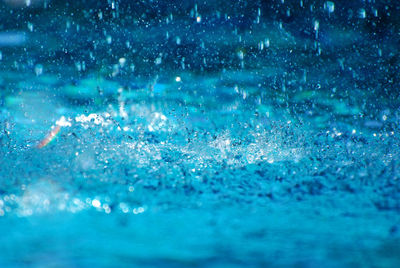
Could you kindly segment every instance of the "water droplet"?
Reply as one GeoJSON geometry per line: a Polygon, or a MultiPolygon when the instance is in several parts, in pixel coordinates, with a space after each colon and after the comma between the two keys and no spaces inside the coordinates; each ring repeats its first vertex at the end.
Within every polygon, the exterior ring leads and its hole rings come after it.
{"type": "Polygon", "coordinates": [[[40,64],[36,64],[38,65],[35,65],[34,69],[36,76],[40,76],[43,72],[43,66],[40,64]]]}
{"type": "Polygon", "coordinates": [[[32,32],[33,32],[33,24],[30,22],[28,22],[27,25],[28,29],[32,32]]]}
{"type": "Polygon", "coordinates": [[[360,18],[365,19],[366,17],[366,10],[362,8],[360,10],[359,8],[358,14],[360,18]]]}
{"type": "Polygon", "coordinates": [[[240,49],[237,53],[237,55],[241,61],[242,60],[244,59],[244,52],[241,50],[240,49]]]}
{"type": "Polygon", "coordinates": [[[91,203],[92,205],[93,206],[97,208],[99,208],[101,205],[100,201],[96,199],[93,199],[91,203]]]}
{"type": "Polygon", "coordinates": [[[160,56],[156,58],[154,62],[157,66],[158,65],[162,63],[162,57],[160,56]]]}
{"type": "Polygon", "coordinates": [[[122,57],[119,59],[119,64],[121,67],[122,69],[124,67],[126,62],[126,58],[122,57]]]}
{"type": "Polygon", "coordinates": [[[326,1],[328,2],[325,2],[324,6],[326,10],[330,13],[333,13],[335,9],[335,5],[334,2],[330,1],[326,1]]]}
{"type": "Polygon", "coordinates": [[[109,34],[106,38],[106,40],[107,44],[111,44],[112,42],[112,38],[109,34]]]}
{"type": "Polygon", "coordinates": [[[260,41],[258,45],[259,50],[263,50],[264,48],[264,42],[262,41],[260,41]]]}
{"type": "Polygon", "coordinates": [[[318,31],[319,29],[319,22],[320,21],[316,20],[314,22],[314,31],[318,31]]]}

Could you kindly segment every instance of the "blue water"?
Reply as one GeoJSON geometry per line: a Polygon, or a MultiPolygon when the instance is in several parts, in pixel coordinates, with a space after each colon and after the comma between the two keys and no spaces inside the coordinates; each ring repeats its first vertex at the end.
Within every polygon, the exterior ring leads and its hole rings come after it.
{"type": "Polygon", "coordinates": [[[330,1],[275,1],[271,4],[260,2],[225,1],[205,2],[152,1],[133,4],[127,1],[86,2],[38,1],[3,1],[0,6],[0,267],[297,267],[400,267],[400,217],[399,54],[398,50],[400,22],[396,5],[390,2],[356,1],[347,4],[330,1]]]}

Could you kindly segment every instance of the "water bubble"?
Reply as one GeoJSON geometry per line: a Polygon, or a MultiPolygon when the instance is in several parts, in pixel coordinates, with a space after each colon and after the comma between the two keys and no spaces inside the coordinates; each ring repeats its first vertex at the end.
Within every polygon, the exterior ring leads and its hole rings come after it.
{"type": "Polygon", "coordinates": [[[104,204],[103,207],[104,210],[106,214],[107,214],[111,213],[111,209],[108,204],[104,204]]]}
{"type": "Polygon", "coordinates": [[[123,213],[128,213],[129,209],[128,205],[126,203],[122,202],[119,204],[119,206],[123,213]]]}
{"type": "Polygon", "coordinates": [[[139,214],[144,212],[146,210],[142,207],[137,207],[139,208],[134,208],[133,211],[134,214],[139,214]]]}

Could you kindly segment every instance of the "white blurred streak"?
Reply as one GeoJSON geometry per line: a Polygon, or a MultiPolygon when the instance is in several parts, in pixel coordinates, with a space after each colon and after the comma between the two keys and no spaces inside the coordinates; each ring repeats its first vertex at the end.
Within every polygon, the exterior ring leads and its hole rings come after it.
{"type": "Polygon", "coordinates": [[[26,43],[26,34],[23,32],[0,32],[0,47],[15,46],[20,46],[26,43]]]}
{"type": "Polygon", "coordinates": [[[19,8],[22,7],[38,7],[43,6],[43,3],[46,2],[50,2],[49,0],[45,1],[47,0],[2,0],[4,3],[11,7],[19,8]]]}

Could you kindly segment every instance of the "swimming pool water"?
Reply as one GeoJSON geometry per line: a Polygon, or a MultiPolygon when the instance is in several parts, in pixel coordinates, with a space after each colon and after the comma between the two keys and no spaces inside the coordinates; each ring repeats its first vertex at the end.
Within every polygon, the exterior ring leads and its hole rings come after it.
{"type": "Polygon", "coordinates": [[[30,7],[19,7],[19,1],[1,2],[0,64],[0,267],[269,267],[396,267],[400,265],[400,178],[399,103],[398,8],[391,2],[356,1],[350,4],[329,1],[215,2],[144,1],[136,3],[117,1],[74,3],[58,1],[34,1],[30,7]]]}

